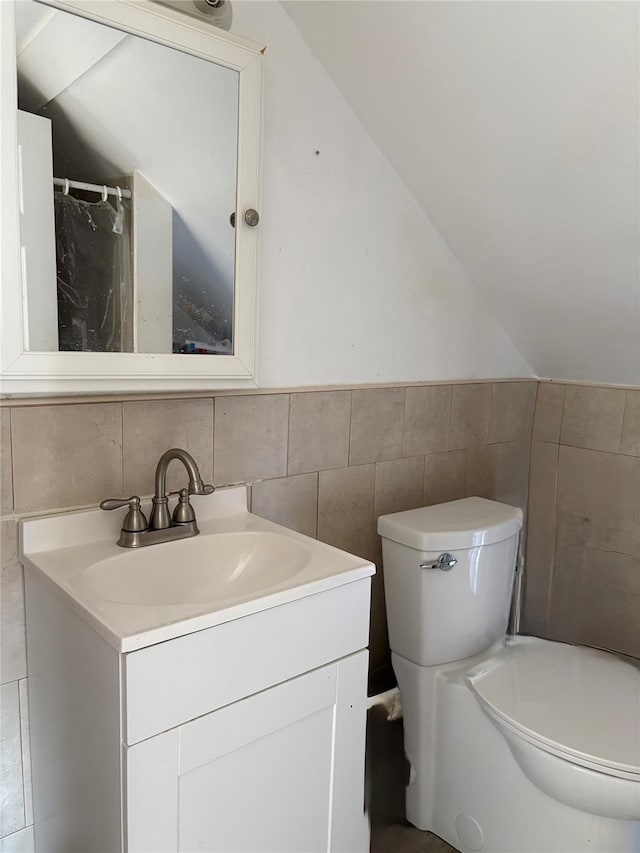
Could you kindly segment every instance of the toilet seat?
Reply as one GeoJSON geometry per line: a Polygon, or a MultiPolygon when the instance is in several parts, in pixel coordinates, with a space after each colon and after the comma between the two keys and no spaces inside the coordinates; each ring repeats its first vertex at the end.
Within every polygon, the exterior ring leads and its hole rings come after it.
{"type": "Polygon", "coordinates": [[[535,638],[518,637],[497,654],[467,672],[467,681],[482,707],[500,728],[542,750],[577,765],[619,779],[640,782],[640,670],[632,664],[604,652],[535,638]]]}

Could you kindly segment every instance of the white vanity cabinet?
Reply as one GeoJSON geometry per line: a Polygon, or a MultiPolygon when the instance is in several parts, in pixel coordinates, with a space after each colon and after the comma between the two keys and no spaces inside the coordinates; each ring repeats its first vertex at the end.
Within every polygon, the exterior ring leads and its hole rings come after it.
{"type": "MultiPolygon", "coordinates": [[[[369,850],[369,831],[364,809],[364,761],[371,564],[314,542],[308,548],[317,551],[304,571],[314,573],[319,560],[334,561],[335,575],[272,594],[249,612],[231,606],[209,616],[201,614],[160,624],[158,608],[122,605],[70,595],[79,565],[89,557],[115,554],[115,544],[100,542],[29,553],[30,541],[48,536],[56,521],[25,521],[22,532],[26,585],[30,717],[36,850],[45,853],[86,853],[190,851],[301,853],[369,850]],[[157,620],[156,629],[119,638],[114,635],[117,619],[133,621],[132,608],[140,621],[157,620]]],[[[269,531],[284,529],[246,513],[202,523],[201,544],[205,533],[224,525],[269,531]]],[[[91,515],[86,513],[84,526],[72,529],[91,530],[91,515]]]]}
{"type": "Polygon", "coordinates": [[[366,652],[361,652],[196,719],[130,747],[123,746],[123,770],[126,788],[126,849],[133,851],[271,851],[275,853],[335,850],[367,850],[367,835],[364,823],[361,779],[364,772],[357,745],[362,743],[362,715],[357,707],[366,675],[366,652]]]}

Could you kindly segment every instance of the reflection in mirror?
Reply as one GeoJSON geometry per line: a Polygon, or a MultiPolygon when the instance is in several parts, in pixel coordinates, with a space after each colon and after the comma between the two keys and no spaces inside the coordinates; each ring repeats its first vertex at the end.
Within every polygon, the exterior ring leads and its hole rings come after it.
{"type": "Polygon", "coordinates": [[[22,176],[21,240],[27,307],[27,338],[30,351],[72,351],[232,354],[233,337],[235,232],[229,220],[236,207],[238,108],[238,72],[220,65],[29,0],[16,3],[20,167],[22,176]]]}

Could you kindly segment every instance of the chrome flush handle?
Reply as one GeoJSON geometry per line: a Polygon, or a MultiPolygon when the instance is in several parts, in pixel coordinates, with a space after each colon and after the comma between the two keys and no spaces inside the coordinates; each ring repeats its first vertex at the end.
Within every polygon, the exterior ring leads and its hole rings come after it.
{"type": "Polygon", "coordinates": [[[421,563],[419,568],[426,569],[439,569],[443,571],[448,571],[454,567],[457,563],[457,559],[451,553],[443,553],[438,558],[436,562],[432,563],[421,563]]]}

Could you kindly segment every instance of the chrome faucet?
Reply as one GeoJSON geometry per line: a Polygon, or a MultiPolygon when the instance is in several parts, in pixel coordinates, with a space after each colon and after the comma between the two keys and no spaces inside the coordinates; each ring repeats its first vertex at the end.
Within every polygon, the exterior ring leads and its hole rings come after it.
{"type": "Polygon", "coordinates": [[[148,524],[140,505],[140,497],[135,495],[127,499],[106,499],[99,505],[102,510],[110,510],[129,505],[129,510],[124,520],[118,544],[122,547],[140,547],[194,536],[199,533],[194,511],[189,499],[189,495],[208,495],[213,493],[214,486],[204,484],[195,461],[187,451],[179,448],[172,448],[161,456],[156,469],[155,480],[155,494],[152,501],[152,509],[148,524]],[[166,492],[166,476],[169,463],[175,459],[182,461],[189,478],[188,487],[180,489],[178,502],[171,517],[168,506],[169,497],[166,492]]]}

